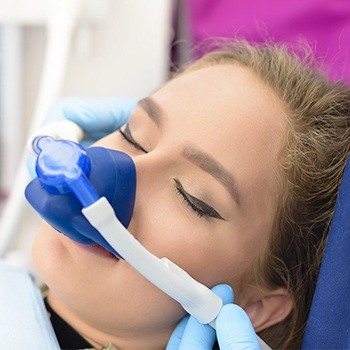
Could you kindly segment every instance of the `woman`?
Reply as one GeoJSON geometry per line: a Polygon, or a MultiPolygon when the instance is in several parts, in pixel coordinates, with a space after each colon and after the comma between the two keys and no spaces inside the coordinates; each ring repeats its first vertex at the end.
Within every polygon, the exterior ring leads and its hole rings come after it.
{"type": "MultiPolygon", "coordinates": [[[[236,42],[230,48],[210,54],[191,65],[149,97],[140,101],[127,124],[121,129],[100,140],[97,145],[121,150],[132,156],[136,166],[138,182],[134,214],[128,229],[153,255],[168,257],[202,283],[210,287],[219,283],[227,283],[235,289],[235,300],[248,314],[256,331],[273,348],[299,348],[301,341],[340,180],[349,150],[349,131],[350,89],[339,83],[330,83],[318,71],[308,68],[284,48],[270,45],[252,46],[244,42],[236,42]]],[[[93,346],[99,348],[109,342],[122,349],[148,349],[164,348],[173,329],[184,314],[180,306],[143,278],[125,262],[90,250],[71,241],[47,225],[43,225],[34,244],[33,253],[37,269],[49,287],[48,305],[93,346]]]]}

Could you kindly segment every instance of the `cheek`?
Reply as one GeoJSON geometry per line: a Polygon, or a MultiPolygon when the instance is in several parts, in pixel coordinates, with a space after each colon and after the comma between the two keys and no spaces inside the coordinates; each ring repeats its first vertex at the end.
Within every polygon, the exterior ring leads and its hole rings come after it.
{"type": "Polygon", "coordinates": [[[61,244],[57,238],[49,233],[51,229],[49,225],[45,223],[42,223],[38,232],[35,238],[32,250],[33,261],[36,268],[41,276],[45,278],[46,276],[51,274],[54,271],[59,270],[60,263],[58,262],[62,259],[59,257],[66,255],[65,247],[61,244]]]}
{"type": "Polygon", "coordinates": [[[141,244],[159,258],[166,257],[182,268],[200,282],[210,287],[220,283],[238,283],[244,276],[248,269],[247,254],[244,240],[236,239],[240,236],[233,229],[225,227],[225,224],[209,224],[205,218],[199,218],[182,204],[180,199],[172,197],[177,194],[170,194],[165,191],[157,194],[156,187],[146,201],[139,198],[129,230],[134,233],[141,244]],[[147,209],[142,210],[143,206],[147,209]]]}

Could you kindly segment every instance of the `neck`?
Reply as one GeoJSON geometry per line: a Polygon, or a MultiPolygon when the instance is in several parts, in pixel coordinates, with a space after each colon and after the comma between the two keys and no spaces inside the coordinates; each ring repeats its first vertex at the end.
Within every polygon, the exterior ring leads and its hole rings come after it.
{"type": "Polygon", "coordinates": [[[78,333],[97,349],[101,349],[104,346],[109,343],[113,344],[118,350],[137,349],[148,349],[153,350],[160,349],[164,349],[173,329],[164,330],[164,328],[158,332],[143,334],[140,337],[140,333],[135,331],[127,334],[119,333],[121,334],[111,334],[103,330],[98,329],[92,325],[78,317],[74,311],[70,310],[52,291],[48,291],[48,300],[50,305],[58,315],[77,331],[78,333]]]}

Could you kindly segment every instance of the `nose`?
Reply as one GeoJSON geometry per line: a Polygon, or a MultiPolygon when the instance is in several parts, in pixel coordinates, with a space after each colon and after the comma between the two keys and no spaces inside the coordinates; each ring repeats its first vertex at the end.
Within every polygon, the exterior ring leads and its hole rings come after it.
{"type": "Polygon", "coordinates": [[[162,205],[163,204],[158,202],[162,200],[162,194],[164,190],[168,185],[171,177],[174,171],[174,166],[175,162],[172,156],[166,151],[160,151],[156,150],[149,153],[136,156],[132,158],[134,162],[137,176],[137,181],[135,201],[133,214],[129,225],[128,230],[138,239],[144,229],[144,225],[150,226],[151,222],[148,222],[154,218],[149,213],[155,209],[154,206],[162,205]]]}
{"type": "Polygon", "coordinates": [[[155,182],[159,182],[160,176],[167,173],[171,173],[175,162],[173,153],[172,149],[165,149],[155,150],[148,153],[135,156],[131,156],[135,166],[137,175],[137,183],[142,182],[140,183],[147,182],[149,185],[155,182]]]}

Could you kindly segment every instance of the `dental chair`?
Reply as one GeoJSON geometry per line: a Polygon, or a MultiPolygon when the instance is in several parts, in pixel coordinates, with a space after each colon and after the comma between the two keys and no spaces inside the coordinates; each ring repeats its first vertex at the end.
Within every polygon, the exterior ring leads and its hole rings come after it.
{"type": "Polygon", "coordinates": [[[350,349],[350,158],[349,158],[344,172],[330,229],[328,240],[326,247],[308,320],[302,347],[304,349],[350,349]]]}
{"type": "MultiPolygon", "coordinates": [[[[350,349],[350,159],[349,157],[343,176],[322,264],[307,324],[306,331],[301,349],[350,349]]],[[[60,349],[50,323],[47,318],[45,308],[39,291],[32,281],[28,273],[24,270],[13,271],[7,267],[0,261],[0,308],[0,348],[17,348],[40,349],[60,349]]]]}

